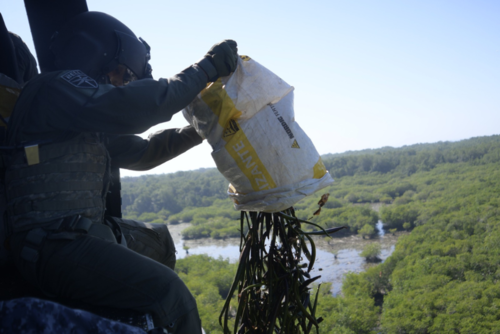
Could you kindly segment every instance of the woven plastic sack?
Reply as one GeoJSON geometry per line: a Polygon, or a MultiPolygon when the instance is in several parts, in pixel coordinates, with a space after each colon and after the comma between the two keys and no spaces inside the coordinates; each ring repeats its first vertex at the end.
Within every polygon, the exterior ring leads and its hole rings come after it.
{"type": "Polygon", "coordinates": [[[208,85],[183,112],[186,119],[213,148],[212,156],[219,170],[229,182],[228,196],[234,201],[236,210],[251,211],[276,212],[289,208],[303,198],[329,185],[333,182],[312,142],[295,120],[293,105],[293,88],[273,73],[249,57],[242,56],[234,73],[228,77],[208,85]]]}

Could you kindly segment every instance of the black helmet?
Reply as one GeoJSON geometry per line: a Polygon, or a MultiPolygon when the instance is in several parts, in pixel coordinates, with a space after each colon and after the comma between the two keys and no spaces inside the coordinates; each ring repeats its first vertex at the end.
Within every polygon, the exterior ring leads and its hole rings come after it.
{"type": "Polygon", "coordinates": [[[130,29],[118,20],[107,14],[98,12],[85,12],[74,17],[55,33],[50,47],[55,56],[55,66],[62,70],[78,69],[97,80],[101,80],[105,74],[113,70],[120,64],[126,65],[139,79],[146,78],[151,78],[151,68],[148,62],[150,58],[150,48],[142,39],[138,39],[130,29]]]}

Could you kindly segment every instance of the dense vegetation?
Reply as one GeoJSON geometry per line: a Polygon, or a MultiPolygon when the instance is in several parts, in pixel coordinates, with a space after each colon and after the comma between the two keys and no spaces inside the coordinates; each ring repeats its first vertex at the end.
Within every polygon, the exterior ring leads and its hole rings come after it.
{"type": "MultiPolygon", "coordinates": [[[[337,181],[328,189],[330,200],[316,220],[325,226],[346,224],[365,235],[376,217],[366,203],[393,203],[381,209],[380,216],[386,227],[392,231],[399,229],[411,230],[411,234],[400,239],[393,254],[384,262],[360,274],[348,274],[344,281],[341,296],[332,297],[327,286],[321,287],[319,313],[325,318],[320,333],[500,333],[500,136],[491,136],[450,143],[415,145],[397,149],[387,148],[324,156],[325,163],[337,181]]],[[[217,171],[207,170],[177,175],[146,177],[141,182],[126,178],[123,192],[127,193],[128,183],[136,185],[135,193],[125,201],[127,215],[139,217],[145,213],[157,212],[157,219],[167,222],[177,219],[184,220],[183,214],[191,216],[193,221],[213,205],[228,212],[224,219],[235,220],[225,196],[226,182],[220,178],[217,171]],[[159,204],[160,184],[170,188],[164,192],[171,195],[172,203],[159,204]],[[195,187],[203,188],[207,195],[201,198],[195,196],[195,187]],[[217,189],[212,192],[199,181],[208,180],[217,189]],[[140,210],[138,199],[149,205],[148,210],[140,210]],[[186,185],[181,177],[198,180],[186,185]],[[138,191],[144,182],[149,181],[149,188],[138,191]],[[203,210],[197,212],[196,205],[206,205],[203,210]],[[189,203],[190,209],[183,209],[183,203],[189,203]],[[162,181],[161,177],[169,177],[171,181],[162,181]]],[[[299,203],[296,207],[298,215],[308,219],[316,208],[320,193],[299,203]]],[[[215,304],[205,309],[204,326],[215,322],[221,307],[215,304]]],[[[199,272],[205,284],[220,281],[220,277],[208,278],[209,268],[199,272]]],[[[221,302],[223,295],[218,285],[219,297],[221,302]]],[[[207,219],[218,220],[218,214],[207,219]]],[[[217,333],[216,324],[210,332],[217,333]]],[[[195,261],[189,258],[178,262],[195,261]]],[[[232,265],[226,263],[229,273],[232,265]]],[[[197,300],[204,306],[202,299],[197,300]]]]}
{"type": "MultiPolygon", "coordinates": [[[[183,231],[183,237],[187,239],[210,237],[215,238],[240,237],[240,213],[234,210],[232,202],[226,196],[227,182],[217,170],[208,169],[199,171],[185,172],[180,172],[173,174],[145,176],[138,178],[123,178],[123,202],[124,214],[126,218],[155,223],[162,223],[175,224],[181,222],[188,222],[193,225],[183,231]],[[209,191],[211,184],[219,190],[215,191],[209,191]]],[[[326,228],[344,225],[349,227],[348,231],[339,232],[337,236],[342,236],[348,233],[361,233],[369,236],[374,234],[379,215],[367,205],[359,205],[360,201],[350,202],[350,197],[345,194],[351,184],[340,181],[328,188],[321,191],[321,193],[329,192],[333,194],[322,210],[320,215],[314,217],[313,221],[326,228]]],[[[304,199],[295,206],[298,216],[305,219],[310,218],[318,208],[317,203],[321,194],[304,199]]],[[[398,189],[406,185],[395,185],[398,189]]],[[[383,192],[383,196],[390,196],[383,192]]]]}
{"type": "MultiPolygon", "coordinates": [[[[194,255],[177,261],[175,270],[196,298],[197,303],[203,327],[207,334],[223,334],[222,329],[218,321],[220,313],[236,272],[237,266],[224,259],[213,259],[206,255],[194,255]]],[[[377,308],[368,296],[361,296],[348,292],[344,298],[336,298],[331,295],[331,283],[321,285],[319,295],[319,302],[317,314],[325,318],[320,326],[320,333],[352,333],[351,328],[356,333],[368,333],[379,317],[377,308]]],[[[233,296],[232,310],[234,315],[236,302],[233,296]]],[[[317,285],[312,294],[316,293],[317,285]]]]}
{"type": "MultiPolygon", "coordinates": [[[[343,236],[349,233],[359,233],[365,236],[374,235],[378,215],[368,206],[363,206],[358,204],[377,203],[394,203],[398,205],[410,202],[412,197],[416,194],[417,184],[412,181],[411,175],[429,171],[436,167],[444,164],[477,163],[488,164],[498,162],[500,158],[494,148],[498,145],[498,136],[478,138],[456,143],[419,144],[397,149],[387,148],[323,156],[325,164],[336,179],[334,184],[320,193],[328,192],[332,195],[320,215],[313,220],[324,227],[349,226],[349,230],[342,231],[336,236],[343,236]]],[[[193,226],[183,232],[184,238],[201,238],[205,237],[222,238],[239,236],[239,213],[232,209],[231,201],[226,196],[227,182],[216,169],[201,170],[162,175],[143,176],[138,178],[124,178],[122,184],[123,209],[125,217],[153,223],[166,223],[191,222],[193,226]]],[[[317,208],[316,204],[321,194],[303,200],[295,206],[298,216],[308,219],[317,208]]],[[[394,214],[404,214],[406,220],[398,228],[411,229],[413,219],[416,213],[408,208],[399,209],[407,211],[394,214]]],[[[418,199],[423,199],[424,193],[419,193],[418,199]]]]}
{"type": "MultiPolygon", "coordinates": [[[[500,333],[500,208],[500,141],[498,135],[455,143],[430,145],[426,150],[416,151],[416,156],[434,157],[434,163],[424,164],[427,159],[405,162],[407,148],[399,149],[400,156],[394,151],[385,152],[395,161],[393,170],[384,174],[378,172],[377,179],[388,182],[377,189],[360,187],[350,192],[361,199],[364,193],[376,193],[390,182],[409,185],[407,189],[394,198],[393,205],[382,208],[381,217],[387,227],[401,229],[413,229],[410,235],[398,240],[395,251],[385,262],[358,275],[352,273],[346,277],[342,291],[346,305],[357,305],[352,296],[365,300],[369,305],[383,305],[378,310],[381,318],[373,320],[366,331],[356,329],[357,324],[366,324],[366,318],[344,326],[346,333],[366,333],[372,332],[393,333],[500,333]],[[409,165],[420,166],[410,174],[407,169],[409,165]]],[[[341,177],[346,182],[368,184],[375,174],[357,170],[354,175],[341,177]]],[[[363,154],[347,156],[352,161],[362,161],[363,154]]]]}
{"type": "Polygon", "coordinates": [[[187,286],[196,299],[200,316],[202,321],[202,325],[207,334],[223,334],[222,328],[219,324],[219,316],[224,304],[225,299],[228,294],[236,272],[237,264],[230,264],[228,260],[220,259],[214,259],[206,255],[193,255],[186,258],[178,260],[176,264],[175,271],[187,286]]]}
{"type": "MultiPolygon", "coordinates": [[[[148,221],[159,219],[166,221],[173,214],[179,213],[186,208],[201,207],[207,207],[212,205],[219,199],[226,199],[227,182],[219,172],[215,169],[202,169],[197,171],[179,172],[171,174],[157,175],[150,175],[132,178],[130,177],[122,178],[122,205],[124,213],[128,216],[148,221]]],[[[182,217],[177,217],[177,219],[182,219],[182,217]]]]}

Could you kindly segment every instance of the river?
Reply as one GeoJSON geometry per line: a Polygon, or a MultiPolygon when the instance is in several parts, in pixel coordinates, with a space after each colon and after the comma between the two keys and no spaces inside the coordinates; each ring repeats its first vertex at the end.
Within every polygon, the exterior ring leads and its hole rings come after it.
{"type": "MultiPolygon", "coordinates": [[[[358,273],[376,264],[365,263],[365,259],[359,255],[367,244],[376,242],[381,244],[381,260],[384,261],[393,252],[397,238],[407,232],[398,232],[394,235],[384,232],[381,220],[377,224],[378,235],[370,239],[364,239],[359,235],[337,238],[314,237],[317,250],[317,257],[316,262],[311,274],[311,278],[321,274],[321,278],[316,282],[332,282],[332,294],[335,295],[339,294],[341,290],[342,280],[346,273],[353,272],[358,273]]],[[[205,239],[187,240],[183,240],[181,236],[181,231],[191,225],[188,223],[173,225],[168,225],[176,246],[178,259],[191,255],[200,254],[207,254],[212,257],[217,258],[229,259],[230,262],[237,262],[239,257],[239,238],[231,238],[224,240],[216,240],[209,238],[205,239]],[[187,252],[184,247],[188,248],[187,252]]]]}

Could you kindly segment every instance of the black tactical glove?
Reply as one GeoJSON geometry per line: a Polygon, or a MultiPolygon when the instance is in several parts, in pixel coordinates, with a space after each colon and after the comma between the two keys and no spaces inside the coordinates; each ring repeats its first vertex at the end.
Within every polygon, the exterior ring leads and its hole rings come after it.
{"type": "Polygon", "coordinates": [[[227,76],[236,69],[237,61],[238,57],[237,52],[237,43],[232,40],[226,40],[214,45],[205,56],[198,64],[208,76],[210,82],[216,81],[220,77],[227,76]]]}

